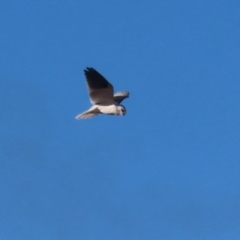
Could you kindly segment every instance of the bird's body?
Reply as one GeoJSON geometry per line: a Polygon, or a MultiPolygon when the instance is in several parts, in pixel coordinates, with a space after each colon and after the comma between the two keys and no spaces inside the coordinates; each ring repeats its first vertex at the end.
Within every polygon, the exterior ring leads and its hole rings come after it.
{"type": "Polygon", "coordinates": [[[116,115],[125,115],[126,113],[126,109],[123,105],[119,104],[126,98],[129,97],[129,92],[125,91],[119,92],[115,94],[113,94],[113,86],[99,73],[94,69],[92,68],[86,68],[86,70],[84,70],[87,82],[90,98],[90,100],[93,105],[91,108],[84,112],[76,116],[76,119],[83,119],[90,118],[99,114],[116,115]]]}

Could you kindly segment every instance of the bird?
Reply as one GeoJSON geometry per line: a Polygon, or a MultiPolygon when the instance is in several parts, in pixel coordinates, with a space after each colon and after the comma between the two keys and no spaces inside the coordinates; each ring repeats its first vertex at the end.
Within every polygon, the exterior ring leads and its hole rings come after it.
{"type": "Polygon", "coordinates": [[[74,118],[78,120],[81,119],[87,119],[99,115],[97,114],[117,115],[124,116],[126,113],[126,107],[120,104],[124,99],[129,97],[129,91],[121,91],[114,94],[114,89],[111,83],[106,80],[98,71],[91,67],[87,67],[84,72],[86,79],[90,100],[93,106],[86,111],[79,114],[74,118]]]}

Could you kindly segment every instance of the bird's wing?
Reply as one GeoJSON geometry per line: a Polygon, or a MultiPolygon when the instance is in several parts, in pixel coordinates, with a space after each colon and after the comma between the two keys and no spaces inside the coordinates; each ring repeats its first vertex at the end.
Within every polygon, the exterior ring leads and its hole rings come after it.
{"type": "Polygon", "coordinates": [[[86,68],[84,71],[86,78],[87,83],[90,97],[90,100],[92,104],[104,104],[109,105],[114,103],[113,94],[113,86],[99,73],[93,68],[86,68]]]}
{"type": "Polygon", "coordinates": [[[86,119],[96,116],[100,113],[99,109],[95,106],[92,106],[90,109],[82,113],[77,115],[77,116],[74,118],[78,120],[81,119],[86,119]]]}
{"type": "Polygon", "coordinates": [[[127,91],[121,91],[114,94],[114,102],[119,103],[120,104],[124,99],[129,97],[129,92],[127,91]]]}

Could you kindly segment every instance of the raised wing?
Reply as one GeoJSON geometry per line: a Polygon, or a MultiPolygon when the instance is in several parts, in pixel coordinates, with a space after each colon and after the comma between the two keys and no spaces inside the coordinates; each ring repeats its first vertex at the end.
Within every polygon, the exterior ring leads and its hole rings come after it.
{"type": "Polygon", "coordinates": [[[115,102],[120,104],[124,99],[129,97],[129,92],[127,91],[120,91],[122,92],[118,92],[114,94],[114,102],[115,102]]]}
{"type": "Polygon", "coordinates": [[[87,83],[90,97],[90,100],[92,104],[106,104],[106,105],[115,103],[114,102],[113,95],[113,86],[99,73],[93,68],[86,68],[84,71],[86,78],[87,83]]]}

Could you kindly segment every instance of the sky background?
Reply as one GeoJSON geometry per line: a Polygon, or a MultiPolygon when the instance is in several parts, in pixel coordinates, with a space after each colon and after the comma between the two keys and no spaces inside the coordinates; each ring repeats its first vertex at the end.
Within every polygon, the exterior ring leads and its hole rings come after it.
{"type": "Polygon", "coordinates": [[[121,240],[125,239],[148,240],[240,240],[240,37],[240,2],[236,0],[182,0],[139,0],[121,1],[99,0],[79,1],[73,0],[9,1],[1,0],[0,5],[0,101],[0,240],[7,240],[121,240]],[[130,90],[130,98],[123,101],[128,113],[124,117],[100,116],[86,120],[76,121],[75,116],[91,107],[83,73],[84,67],[94,67],[112,83],[116,91],[130,90]]]}

